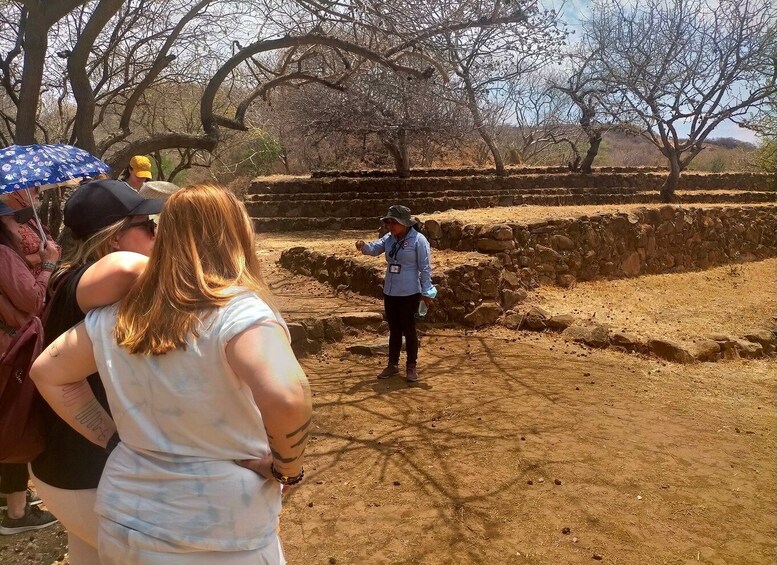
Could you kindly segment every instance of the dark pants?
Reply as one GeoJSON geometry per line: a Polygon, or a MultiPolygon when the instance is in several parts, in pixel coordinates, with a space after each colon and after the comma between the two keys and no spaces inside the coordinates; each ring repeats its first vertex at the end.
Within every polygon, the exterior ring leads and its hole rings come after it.
{"type": "Polygon", "coordinates": [[[27,464],[0,464],[0,493],[9,494],[17,492],[21,492],[26,490],[29,478],[28,468],[27,464]]]}
{"type": "Polygon", "coordinates": [[[390,296],[384,294],[384,308],[390,332],[389,343],[389,364],[398,365],[399,361],[403,334],[405,339],[408,364],[416,364],[418,351],[418,340],[416,330],[416,322],[415,315],[418,310],[421,294],[406,296],[390,296]]]}

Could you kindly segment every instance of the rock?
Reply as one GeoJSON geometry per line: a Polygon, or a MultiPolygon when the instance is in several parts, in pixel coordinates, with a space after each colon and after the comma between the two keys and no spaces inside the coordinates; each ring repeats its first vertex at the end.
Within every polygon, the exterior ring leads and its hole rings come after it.
{"type": "Polygon", "coordinates": [[[550,313],[537,306],[533,306],[525,313],[524,322],[524,326],[531,330],[540,331],[546,329],[547,325],[546,322],[549,317],[550,319],[550,313]]]}
{"type": "Polygon", "coordinates": [[[658,357],[667,360],[680,363],[690,363],[694,361],[693,356],[681,345],[673,341],[661,339],[649,339],[647,345],[649,350],[658,357]]]}
{"type": "Polygon", "coordinates": [[[755,358],[762,357],[764,348],[761,344],[742,339],[736,339],[736,347],[740,356],[746,358],[755,358]]]}
{"type": "Polygon", "coordinates": [[[506,270],[501,272],[501,287],[515,290],[518,289],[522,289],[523,287],[521,280],[516,274],[511,271],[506,270]]]}
{"type": "Polygon", "coordinates": [[[537,259],[541,262],[547,262],[554,263],[562,257],[558,252],[551,248],[538,244],[536,244],[534,249],[537,259]]]}
{"type": "Polygon", "coordinates": [[[344,334],[344,324],[340,317],[334,316],[322,319],[324,334],[324,339],[331,342],[342,341],[344,334]]]}
{"type": "Polygon", "coordinates": [[[575,249],[576,245],[574,241],[568,237],[560,234],[555,235],[551,236],[550,241],[551,247],[557,250],[567,251],[575,249]]]}
{"type": "Polygon", "coordinates": [[[606,348],[609,344],[609,330],[604,326],[600,324],[590,324],[588,325],[577,325],[568,327],[562,332],[562,336],[566,339],[593,347],[600,348],[606,348]]]}
{"type": "Polygon", "coordinates": [[[309,318],[302,321],[303,324],[307,330],[307,334],[310,339],[320,340],[324,339],[324,325],[322,319],[309,318]]]}
{"type": "Polygon", "coordinates": [[[287,325],[289,332],[292,345],[297,342],[301,342],[307,338],[307,332],[305,327],[302,323],[298,322],[288,322],[287,325]]]}
{"type": "Polygon", "coordinates": [[[622,262],[621,267],[624,274],[628,277],[633,277],[639,275],[641,270],[641,255],[637,252],[633,252],[622,262]]]}
{"type": "Polygon", "coordinates": [[[719,356],[721,351],[721,347],[719,343],[713,340],[702,339],[696,341],[690,346],[689,351],[694,358],[699,361],[715,361],[719,356]]]}
{"type": "Polygon", "coordinates": [[[512,241],[513,239],[513,232],[512,228],[508,225],[504,224],[499,224],[492,227],[489,234],[493,239],[503,241],[507,240],[512,241]]]}
{"type": "Polygon", "coordinates": [[[499,240],[488,238],[477,239],[475,243],[475,247],[478,251],[485,252],[493,252],[511,250],[515,248],[515,243],[512,239],[506,240],[499,240]]]}
{"type": "Polygon", "coordinates": [[[423,231],[428,238],[433,239],[440,239],[442,236],[442,231],[440,223],[436,220],[430,219],[425,222],[423,231]]]}
{"type": "Polygon", "coordinates": [[[569,274],[562,274],[557,276],[557,284],[564,288],[569,288],[575,285],[577,281],[576,276],[569,274]]]}
{"type": "Polygon", "coordinates": [[[374,312],[358,312],[354,313],[341,314],[340,318],[345,325],[359,328],[368,327],[372,327],[376,328],[383,321],[383,317],[382,313],[374,312]]]}
{"type": "Polygon", "coordinates": [[[646,348],[646,343],[640,338],[632,334],[621,332],[615,332],[610,337],[610,341],[613,346],[621,347],[628,351],[644,351],[646,348]]]}
{"type": "Polygon", "coordinates": [[[512,290],[514,289],[504,288],[501,292],[501,299],[503,307],[507,310],[511,309],[514,306],[524,301],[527,296],[527,292],[522,289],[512,290]]]}
{"type": "Polygon", "coordinates": [[[561,533],[565,535],[569,535],[571,533],[571,529],[568,527],[564,527],[561,529],[561,533]]]}
{"type": "Polygon", "coordinates": [[[496,322],[502,313],[502,308],[497,302],[487,301],[479,305],[471,312],[464,316],[465,323],[473,327],[479,327],[496,322]]]}
{"type": "Polygon", "coordinates": [[[522,323],[523,319],[523,315],[511,310],[506,312],[502,320],[502,324],[507,328],[515,330],[519,329],[522,323]]]}
{"type": "Polygon", "coordinates": [[[480,285],[480,292],[483,298],[493,299],[497,298],[499,294],[498,287],[498,274],[494,274],[494,276],[489,276],[485,275],[481,278],[480,285]]]}
{"type": "Polygon", "coordinates": [[[377,342],[353,344],[345,348],[346,350],[354,354],[367,356],[382,355],[388,354],[388,341],[379,341],[377,342]]]}
{"type": "Polygon", "coordinates": [[[562,331],[571,326],[576,322],[576,318],[571,315],[562,314],[551,316],[546,322],[547,328],[558,331],[562,331]]]}
{"type": "Polygon", "coordinates": [[[766,330],[761,330],[746,334],[744,337],[748,341],[762,345],[764,354],[769,354],[774,353],[777,346],[777,341],[773,332],[766,330]]]}

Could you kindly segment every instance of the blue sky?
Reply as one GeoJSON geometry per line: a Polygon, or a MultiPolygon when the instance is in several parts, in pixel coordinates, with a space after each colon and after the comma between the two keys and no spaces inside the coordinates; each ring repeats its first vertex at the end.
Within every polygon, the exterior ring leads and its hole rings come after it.
{"type": "MultiPolygon", "coordinates": [[[[540,3],[547,8],[553,8],[561,11],[563,15],[563,19],[571,30],[574,30],[575,34],[571,38],[572,41],[581,34],[581,26],[580,21],[586,17],[590,11],[591,0],[540,0],[540,3]]],[[[727,121],[716,128],[713,132],[710,137],[714,138],[723,137],[729,137],[752,143],[758,143],[758,140],[753,131],[740,127],[731,121],[727,121]]],[[[681,132],[683,128],[678,128],[681,132]]]]}

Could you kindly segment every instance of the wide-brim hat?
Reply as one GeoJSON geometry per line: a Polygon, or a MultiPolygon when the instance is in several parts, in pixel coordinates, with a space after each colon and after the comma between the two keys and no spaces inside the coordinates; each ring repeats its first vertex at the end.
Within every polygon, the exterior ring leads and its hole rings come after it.
{"type": "Polygon", "coordinates": [[[411,213],[408,207],[401,205],[392,205],[385,216],[381,218],[381,222],[385,222],[390,219],[394,220],[406,227],[412,227],[416,222],[411,217],[411,213]]]}
{"type": "Polygon", "coordinates": [[[144,199],[124,181],[114,180],[99,180],[86,183],[78,187],[66,203],[64,209],[64,224],[71,229],[75,237],[82,239],[87,238],[101,229],[125,218],[138,215],[148,215],[160,213],[164,205],[164,201],[157,199],[144,199]]]}
{"type": "Polygon", "coordinates": [[[165,201],[175,192],[180,188],[173,183],[165,181],[149,181],[143,183],[138,193],[142,197],[146,199],[159,199],[165,201]]]}

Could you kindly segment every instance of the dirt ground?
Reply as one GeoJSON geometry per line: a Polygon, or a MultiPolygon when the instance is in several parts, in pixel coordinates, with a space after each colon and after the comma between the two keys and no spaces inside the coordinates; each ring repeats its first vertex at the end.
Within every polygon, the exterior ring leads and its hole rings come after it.
{"type": "MultiPolygon", "coordinates": [[[[774,359],[680,365],[566,343],[558,335],[519,333],[500,328],[477,331],[425,328],[419,362],[421,381],[412,387],[399,377],[379,382],[374,378],[386,360],[347,354],[344,343],[327,346],[319,355],[301,361],[312,384],[316,424],[308,449],[306,483],[286,496],[280,533],[289,563],[332,564],[461,564],[499,563],[566,564],[600,562],[618,564],[774,564],[775,560],[777,477],[775,403],[777,363],[774,359]]],[[[594,317],[635,333],[693,336],[711,331],[735,333],[768,326],[775,314],[776,260],[700,272],[577,285],[574,289],[542,289],[534,298],[553,311],[594,317]]],[[[376,232],[269,234],[258,237],[259,252],[281,309],[292,319],[322,313],[380,309],[380,302],[346,292],[336,296],[328,286],[283,271],[273,264],[281,249],[299,244],[331,250],[342,242],[344,252],[360,234],[371,238],[376,232]]],[[[64,532],[57,526],[38,532],[0,537],[0,564],[68,564],[64,532]]],[[[350,340],[375,341],[376,335],[362,335],[350,340]]]]}

